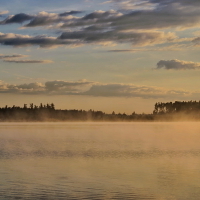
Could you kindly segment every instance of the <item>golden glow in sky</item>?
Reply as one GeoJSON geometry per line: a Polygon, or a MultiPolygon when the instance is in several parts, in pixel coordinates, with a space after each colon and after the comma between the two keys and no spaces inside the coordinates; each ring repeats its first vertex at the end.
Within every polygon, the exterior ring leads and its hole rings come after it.
{"type": "Polygon", "coordinates": [[[192,100],[199,100],[200,92],[198,83],[200,74],[199,46],[200,42],[200,1],[196,0],[129,0],[123,1],[113,0],[109,1],[105,0],[86,0],[79,0],[69,1],[63,0],[53,1],[35,0],[20,1],[10,0],[6,1],[0,0],[1,5],[0,16],[0,99],[0,106],[29,103],[39,104],[37,103],[55,102],[56,108],[73,109],[91,109],[109,112],[113,111],[130,113],[134,111],[149,113],[153,111],[154,103],[159,101],[192,100]]]}

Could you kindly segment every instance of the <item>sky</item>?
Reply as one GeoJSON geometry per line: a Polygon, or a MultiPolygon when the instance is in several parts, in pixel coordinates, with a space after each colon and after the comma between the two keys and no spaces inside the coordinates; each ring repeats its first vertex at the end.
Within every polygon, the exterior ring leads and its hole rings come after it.
{"type": "Polygon", "coordinates": [[[200,89],[199,85],[200,69],[200,59],[199,55],[200,43],[200,0],[72,0],[47,0],[6,0],[0,0],[1,7],[0,12],[0,107],[33,103],[39,105],[39,103],[54,103],[57,109],[70,109],[99,110],[109,113],[113,111],[130,114],[134,112],[139,113],[152,113],[155,103],[159,102],[200,100],[200,89]]]}

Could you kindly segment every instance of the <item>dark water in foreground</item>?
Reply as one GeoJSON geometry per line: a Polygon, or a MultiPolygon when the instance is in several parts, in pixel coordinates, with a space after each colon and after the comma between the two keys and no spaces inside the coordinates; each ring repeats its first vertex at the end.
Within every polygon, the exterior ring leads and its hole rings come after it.
{"type": "Polygon", "coordinates": [[[0,123],[0,199],[78,199],[101,199],[170,200],[192,200],[200,199],[200,123],[194,123],[0,123]]]}

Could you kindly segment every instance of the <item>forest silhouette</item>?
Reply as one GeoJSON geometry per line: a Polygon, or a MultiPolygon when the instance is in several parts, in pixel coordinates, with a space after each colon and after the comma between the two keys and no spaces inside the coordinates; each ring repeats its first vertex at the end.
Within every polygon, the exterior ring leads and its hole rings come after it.
{"type": "Polygon", "coordinates": [[[162,103],[164,102],[157,102],[154,107],[152,114],[137,114],[134,112],[128,116],[126,113],[121,114],[121,113],[116,114],[114,111],[110,114],[101,111],[87,110],[89,111],[81,110],[67,110],[55,109],[55,105],[53,103],[49,104],[42,104],[42,103],[38,106],[31,103],[28,107],[25,103],[23,107],[13,105],[12,107],[4,106],[6,107],[0,107],[0,122],[9,121],[161,121],[184,120],[200,120],[200,102],[194,101],[183,102],[179,101],[175,101],[174,103],[172,102],[162,103]]]}

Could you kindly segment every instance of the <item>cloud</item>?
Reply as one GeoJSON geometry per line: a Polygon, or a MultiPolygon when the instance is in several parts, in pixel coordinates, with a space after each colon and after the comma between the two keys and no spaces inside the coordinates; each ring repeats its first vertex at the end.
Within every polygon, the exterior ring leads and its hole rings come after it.
{"type": "Polygon", "coordinates": [[[45,26],[53,23],[57,23],[66,21],[71,20],[74,18],[78,18],[76,17],[71,16],[74,15],[82,13],[81,11],[71,11],[58,14],[56,13],[49,13],[44,11],[42,12],[41,12],[36,15],[31,15],[23,13],[15,14],[17,15],[12,15],[8,16],[5,20],[1,21],[0,24],[4,24],[17,23],[22,23],[26,21],[30,21],[25,27],[45,26]]]}
{"type": "Polygon", "coordinates": [[[51,63],[54,61],[48,60],[23,60],[9,59],[4,59],[4,62],[17,63],[23,63],[21,64],[25,63],[23,64],[27,63],[32,64],[37,64],[35,63],[40,64],[44,64],[51,63]]]}
{"type": "Polygon", "coordinates": [[[1,58],[4,62],[17,63],[32,63],[32,64],[36,63],[40,64],[39,63],[43,64],[41,63],[51,63],[54,61],[48,60],[20,60],[20,58],[28,57],[28,55],[15,54],[11,55],[0,54],[0,60],[1,58]]]}
{"type": "Polygon", "coordinates": [[[83,13],[83,11],[78,11],[72,10],[72,11],[61,13],[60,12],[59,16],[64,17],[62,16],[74,15],[83,13]]]}
{"type": "Polygon", "coordinates": [[[107,2],[110,3],[115,3],[118,7],[120,9],[131,9],[139,7],[140,8],[142,4],[143,6],[146,5],[150,7],[162,8],[164,7],[177,5],[178,6],[187,6],[191,7],[198,6],[200,5],[200,2],[197,0],[163,0],[139,0],[141,1],[135,0],[127,0],[123,1],[119,0],[111,0],[107,2]]]}
{"type": "Polygon", "coordinates": [[[125,84],[111,83],[107,84],[90,81],[85,80],[75,81],[60,81],[49,81],[43,84],[41,83],[32,83],[16,85],[12,84],[8,84],[0,81],[0,93],[4,93],[27,94],[32,94],[55,95],[76,95],[100,97],[129,97],[131,98],[138,97],[147,99],[151,98],[155,99],[162,98],[185,98],[193,96],[200,94],[200,92],[195,92],[193,93],[188,91],[180,90],[170,90],[162,88],[150,86],[145,86],[130,84],[125,84]]]}
{"type": "Polygon", "coordinates": [[[81,28],[84,26],[99,26],[99,25],[105,28],[105,30],[109,29],[113,29],[112,24],[113,20],[116,20],[122,16],[123,16],[123,13],[119,12],[115,10],[111,10],[107,11],[98,10],[93,12],[92,12],[82,17],[72,19],[65,22],[64,23],[61,27],[62,28],[72,28],[76,27],[81,28]]]}
{"type": "MultiPolygon", "coordinates": [[[[27,24],[23,27],[29,27],[44,26],[49,25],[53,23],[57,23],[71,21],[75,19],[76,19],[78,18],[72,15],[70,15],[66,13],[56,14],[58,13],[49,13],[42,11],[44,12],[40,12],[37,16],[33,18],[33,20],[29,21],[31,22],[27,24]]],[[[72,11],[73,14],[76,11],[72,11]]]]}
{"type": "Polygon", "coordinates": [[[106,2],[109,3],[116,3],[117,7],[119,7],[119,9],[127,10],[134,9],[149,9],[154,6],[155,6],[154,3],[150,3],[150,1],[146,0],[142,0],[138,1],[134,0],[127,0],[123,1],[117,0],[113,0],[106,2]]]}
{"type": "Polygon", "coordinates": [[[49,13],[44,11],[34,15],[30,15],[22,13],[10,16],[0,23],[2,24],[15,23],[20,23],[30,20],[23,27],[27,28],[40,26],[46,29],[48,28],[58,30],[61,35],[57,37],[39,36],[28,36],[28,37],[17,34],[10,35],[6,34],[0,34],[0,43],[4,45],[19,46],[24,46],[37,45],[48,48],[63,45],[73,45],[77,46],[83,44],[99,44],[130,43],[134,46],[150,46],[175,42],[178,43],[190,42],[193,40],[194,43],[198,45],[198,39],[194,40],[194,38],[178,38],[175,33],[169,32],[165,29],[181,29],[199,27],[200,25],[200,3],[196,0],[191,1],[185,0],[140,0],[128,0],[124,1],[116,0],[112,0],[105,3],[114,3],[118,5],[121,10],[111,10],[105,11],[99,10],[92,12],[80,17],[73,16],[82,12],[82,11],[72,11],[61,13],[49,13]]]}
{"type": "Polygon", "coordinates": [[[94,96],[113,97],[132,97],[151,98],[156,98],[176,96],[188,94],[187,93],[186,91],[166,90],[162,88],[147,86],[142,86],[131,84],[96,84],[91,87],[90,90],[89,90],[82,94],[87,95],[94,96]]]}
{"type": "Polygon", "coordinates": [[[194,2],[188,4],[188,2],[174,1],[160,1],[143,1],[139,4],[138,1],[116,1],[120,4],[126,5],[130,8],[129,4],[131,3],[137,6],[142,5],[141,10],[135,9],[130,10],[127,12],[119,12],[114,10],[104,11],[100,11],[102,10],[92,12],[82,17],[76,17],[72,15],[77,14],[82,12],[80,11],[73,11],[61,13],[50,13],[43,11],[34,16],[22,13],[16,15],[12,15],[7,18],[1,22],[1,24],[14,23],[21,23],[28,20],[32,20],[23,27],[31,27],[51,25],[54,23],[65,23],[59,28],[66,28],[75,27],[82,28],[82,26],[92,26],[100,24],[104,26],[105,30],[108,29],[120,30],[135,29],[155,29],[170,28],[183,27],[181,28],[199,26],[200,20],[199,7],[194,2]],[[144,9],[144,4],[152,9],[144,9]],[[154,5],[153,7],[150,5],[154,5]]]}
{"type": "Polygon", "coordinates": [[[107,1],[100,3],[101,5],[106,4],[114,3],[111,1],[113,0],[108,0],[110,1],[107,1]]]}
{"type": "Polygon", "coordinates": [[[73,95],[82,94],[83,91],[88,89],[94,82],[89,81],[85,80],[75,81],[61,81],[58,80],[54,81],[49,81],[44,84],[40,83],[32,83],[16,85],[14,84],[8,84],[2,81],[0,81],[0,93],[8,93],[27,94],[33,94],[60,95],[73,95]]]}
{"type": "Polygon", "coordinates": [[[10,93],[17,94],[15,93],[20,94],[38,94],[44,92],[44,88],[43,84],[39,83],[19,84],[21,85],[8,84],[2,81],[0,81],[0,93],[10,93]]]}
{"type": "Polygon", "coordinates": [[[45,83],[45,87],[46,91],[51,92],[49,93],[66,94],[76,94],[81,93],[84,89],[88,89],[88,85],[89,86],[94,83],[93,82],[85,80],[81,80],[81,81],[49,81],[45,83]]]}
{"type": "Polygon", "coordinates": [[[27,55],[17,54],[10,55],[0,54],[0,59],[11,59],[20,58],[27,57],[27,55]]]}
{"type": "Polygon", "coordinates": [[[194,46],[199,46],[200,44],[200,37],[197,37],[192,40],[192,42],[196,45],[194,46]]]}
{"type": "Polygon", "coordinates": [[[8,85],[8,88],[15,88],[17,91],[17,89],[22,90],[39,90],[43,89],[43,84],[39,83],[36,82],[36,83],[23,84],[19,85],[8,85]]]}
{"type": "Polygon", "coordinates": [[[4,20],[0,22],[0,24],[4,24],[17,23],[22,23],[26,21],[30,20],[34,18],[34,16],[25,14],[24,13],[20,13],[18,14],[9,16],[9,17],[4,20]]]}
{"type": "Polygon", "coordinates": [[[199,15],[200,9],[200,5],[197,1],[193,1],[189,3],[185,1],[173,1],[169,0],[165,1],[148,0],[146,1],[142,1],[139,4],[138,1],[115,1],[119,4],[127,7],[129,10],[124,12],[114,11],[116,10],[104,11],[96,11],[77,19],[69,21],[62,26],[64,28],[85,26],[103,24],[105,29],[123,30],[134,29],[152,29],[175,28],[184,28],[199,27],[200,21],[200,13],[199,15]],[[134,4],[133,8],[130,4],[134,4]]]}
{"type": "Polygon", "coordinates": [[[140,49],[116,49],[112,50],[108,50],[108,52],[121,53],[122,52],[126,53],[126,52],[130,53],[131,52],[137,52],[142,50],[140,49]]]}
{"type": "Polygon", "coordinates": [[[176,35],[170,32],[166,33],[159,31],[133,31],[121,32],[123,31],[115,32],[116,31],[98,32],[94,33],[93,31],[79,31],[75,32],[64,32],[58,37],[50,37],[43,35],[39,36],[35,36],[23,35],[11,33],[3,34],[5,33],[0,33],[0,44],[5,45],[18,47],[35,46],[39,46],[43,48],[50,48],[65,45],[74,45],[76,46],[90,43],[91,44],[99,44],[101,45],[117,43],[132,43],[133,46],[150,46],[164,43],[169,42],[174,42],[178,40],[176,35]]]}
{"type": "Polygon", "coordinates": [[[200,69],[200,63],[191,62],[178,60],[176,59],[172,60],[160,60],[157,64],[157,69],[159,69],[163,68],[169,70],[189,70],[200,69]]]}
{"type": "Polygon", "coordinates": [[[4,11],[0,11],[0,15],[3,15],[8,13],[10,12],[6,10],[4,11]]]}
{"type": "Polygon", "coordinates": [[[190,12],[194,12],[192,14],[186,11],[188,10],[185,9],[181,10],[174,8],[165,8],[161,9],[149,10],[130,11],[129,13],[119,17],[117,19],[113,20],[111,26],[114,27],[119,30],[136,29],[151,29],[182,28],[187,28],[198,27],[200,23],[200,20],[199,9],[195,11],[195,10],[190,12]]]}
{"type": "MultiPolygon", "coordinates": [[[[191,46],[187,44],[189,43],[178,44],[180,43],[173,43],[171,44],[163,46],[153,47],[152,47],[132,49],[116,49],[108,50],[108,52],[119,53],[119,52],[130,53],[138,52],[151,51],[151,52],[154,51],[181,51],[185,50],[185,49],[190,47],[191,46]]],[[[178,39],[176,40],[174,41],[181,41],[178,39]]],[[[192,39],[189,40],[189,41],[190,42],[192,39]]]]}
{"type": "Polygon", "coordinates": [[[117,17],[122,16],[122,13],[120,13],[114,10],[106,11],[98,10],[100,11],[91,12],[93,13],[88,14],[82,18],[82,20],[86,20],[101,19],[113,19],[117,17]]]}
{"type": "Polygon", "coordinates": [[[61,40],[55,37],[49,37],[44,35],[38,36],[21,35],[19,34],[9,33],[3,34],[5,33],[0,33],[0,44],[4,45],[20,47],[31,46],[36,45],[45,48],[49,48],[57,46],[62,45],[72,44],[72,42],[64,40],[61,40]]]}
{"type": "Polygon", "coordinates": [[[166,33],[158,31],[141,31],[121,32],[112,31],[102,32],[96,32],[94,35],[94,32],[86,31],[79,31],[75,32],[64,32],[58,39],[76,40],[83,43],[87,43],[108,42],[113,42],[120,43],[124,42],[128,43],[132,43],[133,46],[145,46],[159,44],[169,42],[173,42],[178,37],[173,33],[166,33]]]}
{"type": "Polygon", "coordinates": [[[95,11],[84,16],[82,17],[77,17],[72,15],[74,15],[82,13],[82,11],[73,11],[61,13],[60,14],[54,13],[50,13],[43,11],[38,14],[27,24],[23,27],[33,27],[42,26],[51,25],[54,23],[64,23],[64,25],[60,27],[62,27],[62,28],[70,26],[71,27],[81,26],[86,25],[94,25],[96,21],[96,23],[101,23],[102,20],[110,20],[118,17],[122,15],[123,14],[113,10],[108,11],[104,11],[98,10],[100,11],[95,11]]]}
{"type": "Polygon", "coordinates": [[[145,0],[138,3],[138,1],[128,1],[112,1],[129,8],[129,11],[124,12],[120,12],[115,10],[103,11],[101,10],[92,12],[82,17],[78,17],[72,16],[81,13],[81,11],[71,11],[58,14],[59,13],[50,13],[43,11],[34,16],[22,13],[15,15],[10,16],[0,23],[2,24],[11,23],[21,23],[28,20],[32,20],[23,27],[31,27],[51,25],[54,23],[65,23],[60,27],[63,28],[75,27],[82,28],[82,26],[92,26],[100,24],[104,24],[105,29],[123,30],[132,29],[154,29],[173,28],[180,27],[184,28],[188,27],[198,27],[200,23],[200,15],[199,13],[200,9],[199,7],[200,3],[197,1],[189,1],[183,1],[175,0],[173,1],[169,0],[165,1],[153,0],[145,0]],[[134,5],[133,7],[129,5],[134,5]]]}

